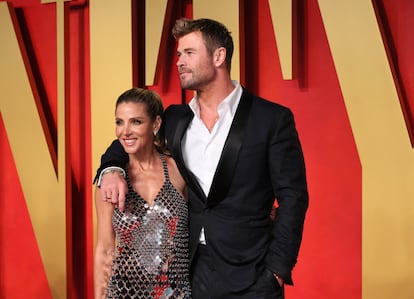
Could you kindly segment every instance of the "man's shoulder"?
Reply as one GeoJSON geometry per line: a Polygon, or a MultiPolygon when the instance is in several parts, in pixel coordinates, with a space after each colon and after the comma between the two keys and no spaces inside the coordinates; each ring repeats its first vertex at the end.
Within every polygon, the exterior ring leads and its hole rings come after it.
{"type": "Polygon", "coordinates": [[[185,104],[174,104],[169,106],[168,107],[164,113],[163,120],[165,123],[167,127],[174,127],[178,124],[178,120],[189,120],[193,117],[193,113],[189,106],[185,104]]]}
{"type": "Polygon", "coordinates": [[[191,110],[188,105],[184,104],[171,104],[173,105],[169,105],[165,111],[165,115],[167,116],[176,115],[182,115],[190,112],[191,110]]]}
{"type": "Polygon", "coordinates": [[[289,112],[290,110],[289,108],[275,101],[270,100],[254,94],[244,89],[242,97],[251,97],[252,101],[252,109],[256,109],[263,110],[270,112],[272,111],[275,112],[289,112]]]}

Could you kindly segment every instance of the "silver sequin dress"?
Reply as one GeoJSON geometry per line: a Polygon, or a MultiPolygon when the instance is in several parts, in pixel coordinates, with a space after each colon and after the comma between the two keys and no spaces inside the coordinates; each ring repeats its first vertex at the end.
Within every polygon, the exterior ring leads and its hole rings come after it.
{"type": "Polygon", "coordinates": [[[124,212],[115,209],[112,221],[116,236],[117,246],[107,290],[107,298],[124,298],[161,299],[190,298],[188,232],[188,209],[186,201],[170,182],[166,163],[164,155],[160,155],[163,165],[165,181],[154,201],[153,206],[149,206],[141,196],[133,190],[128,177],[127,176],[128,188],[124,212]]]}

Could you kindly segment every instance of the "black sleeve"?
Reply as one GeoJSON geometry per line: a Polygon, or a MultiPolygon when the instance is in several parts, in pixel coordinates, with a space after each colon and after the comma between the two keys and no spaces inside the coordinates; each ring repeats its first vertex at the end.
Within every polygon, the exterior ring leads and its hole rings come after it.
{"type": "Polygon", "coordinates": [[[98,169],[95,177],[93,183],[97,183],[96,182],[99,177],[99,175],[103,169],[104,169],[111,166],[115,166],[120,167],[126,170],[125,168],[129,160],[129,156],[128,155],[124,150],[122,146],[118,140],[114,140],[112,143],[101,157],[101,163],[99,168],[98,169]]]}
{"type": "Polygon", "coordinates": [[[303,154],[297,131],[295,127],[294,117],[290,110],[285,110],[283,114],[275,118],[278,123],[270,140],[270,144],[268,148],[270,167],[270,176],[272,180],[274,188],[275,196],[279,205],[276,211],[275,219],[273,225],[273,235],[266,258],[266,265],[268,269],[282,277],[287,284],[293,284],[291,274],[293,268],[296,263],[302,238],[305,217],[309,202],[306,177],[306,172],[303,154]]]}

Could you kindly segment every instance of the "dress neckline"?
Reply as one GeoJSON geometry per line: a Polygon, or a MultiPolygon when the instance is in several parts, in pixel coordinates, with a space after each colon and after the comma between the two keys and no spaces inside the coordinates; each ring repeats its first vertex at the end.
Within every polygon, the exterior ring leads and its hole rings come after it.
{"type": "Polygon", "coordinates": [[[130,191],[131,192],[136,195],[136,197],[144,203],[144,207],[148,210],[152,210],[156,205],[156,204],[159,200],[159,199],[167,184],[170,180],[169,179],[168,169],[166,161],[165,154],[159,152],[159,156],[161,160],[163,168],[164,180],[164,182],[153,199],[152,197],[152,203],[150,204],[140,193],[135,190],[131,183],[127,172],[127,177],[128,187],[130,191]]]}

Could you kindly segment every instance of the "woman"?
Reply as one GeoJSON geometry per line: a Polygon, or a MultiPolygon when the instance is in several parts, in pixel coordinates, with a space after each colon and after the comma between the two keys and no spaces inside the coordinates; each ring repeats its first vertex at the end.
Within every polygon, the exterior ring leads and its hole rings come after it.
{"type": "Polygon", "coordinates": [[[97,240],[95,252],[94,278],[95,298],[190,298],[188,246],[188,218],[186,186],[173,159],[166,154],[165,138],[159,132],[163,107],[160,97],[153,91],[137,88],[133,88],[120,95],[116,103],[115,115],[116,121],[116,136],[129,156],[126,178],[128,183],[128,191],[123,212],[111,203],[101,199],[101,192],[95,192],[95,199],[97,218],[97,240]]]}

